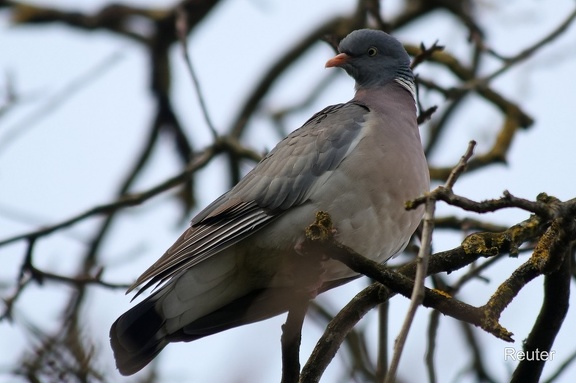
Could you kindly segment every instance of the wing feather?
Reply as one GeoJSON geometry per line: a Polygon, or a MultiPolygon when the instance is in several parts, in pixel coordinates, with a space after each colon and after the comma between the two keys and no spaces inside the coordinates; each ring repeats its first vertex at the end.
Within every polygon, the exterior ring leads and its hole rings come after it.
{"type": "Polygon", "coordinates": [[[279,217],[290,208],[305,203],[310,196],[316,183],[329,176],[358,142],[361,137],[361,130],[368,108],[358,103],[351,102],[328,107],[313,116],[299,129],[293,132],[282,141],[250,172],[234,187],[200,212],[192,221],[192,225],[166,252],[162,257],[140,276],[128,291],[146,283],[136,296],[149,287],[163,282],[248,237],[279,217]]]}

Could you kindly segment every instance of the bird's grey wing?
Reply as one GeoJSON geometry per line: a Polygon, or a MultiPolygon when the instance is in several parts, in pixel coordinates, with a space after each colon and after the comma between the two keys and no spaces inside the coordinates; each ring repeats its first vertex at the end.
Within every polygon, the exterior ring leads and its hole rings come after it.
{"type": "Polygon", "coordinates": [[[316,186],[321,186],[346,156],[357,144],[362,136],[361,131],[368,109],[359,103],[349,102],[328,107],[313,116],[303,126],[286,137],[241,180],[236,186],[209,205],[192,220],[192,224],[163,256],[139,277],[129,291],[148,281],[140,292],[153,285],[164,281],[182,271],[191,267],[249,236],[279,217],[290,208],[305,203],[316,186]]]}

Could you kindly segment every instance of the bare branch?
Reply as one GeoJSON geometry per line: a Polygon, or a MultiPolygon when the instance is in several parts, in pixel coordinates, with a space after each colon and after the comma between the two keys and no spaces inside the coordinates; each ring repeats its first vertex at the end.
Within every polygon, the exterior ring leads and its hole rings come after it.
{"type": "MultiPolygon", "coordinates": [[[[410,305],[405,320],[394,345],[394,352],[385,381],[387,383],[394,383],[396,380],[397,371],[404,346],[417,310],[424,299],[425,293],[425,280],[427,276],[428,262],[431,251],[432,234],[434,227],[434,223],[435,207],[436,201],[432,193],[428,193],[424,196],[425,200],[421,246],[417,256],[417,266],[414,287],[412,292],[410,305]]],[[[471,141],[465,153],[446,181],[445,188],[451,190],[460,175],[465,170],[467,162],[471,158],[476,141],[471,141]]]]}
{"type": "MultiPolygon", "coordinates": [[[[544,352],[549,353],[553,343],[561,327],[569,308],[570,274],[570,258],[567,254],[566,247],[562,250],[558,248],[553,249],[558,252],[563,258],[562,266],[556,270],[545,276],[544,287],[544,301],[537,319],[528,337],[523,344],[523,350],[530,355],[536,353],[540,353],[540,357],[534,358],[529,363],[525,360],[520,362],[517,367],[512,376],[511,383],[516,383],[534,381],[539,380],[541,373],[548,358],[542,356],[544,352]]],[[[572,232],[572,240],[574,239],[572,232]]]]}
{"type": "Polygon", "coordinates": [[[5,133],[0,141],[0,155],[8,152],[7,148],[32,129],[40,122],[56,111],[80,92],[93,82],[97,80],[115,65],[123,58],[122,52],[115,52],[98,63],[76,78],[72,79],[48,99],[40,105],[30,114],[25,117],[14,125],[7,128],[5,133]]]}
{"type": "Polygon", "coordinates": [[[438,40],[433,43],[432,47],[426,48],[423,42],[420,45],[420,53],[413,58],[411,65],[410,64],[411,69],[415,69],[419,65],[431,57],[435,52],[439,52],[444,50],[446,48],[443,46],[438,44],[438,40]]]}
{"type": "Polygon", "coordinates": [[[188,16],[184,7],[181,6],[177,8],[176,25],[176,29],[181,45],[181,50],[196,91],[196,94],[206,123],[212,135],[214,140],[218,140],[218,134],[209,114],[201,88],[200,83],[193,66],[188,52],[187,41],[187,33],[190,29],[187,20],[188,16]]]}
{"type": "Polygon", "coordinates": [[[6,245],[14,242],[31,238],[37,238],[48,235],[54,232],[75,224],[87,218],[98,215],[106,215],[126,207],[138,205],[147,200],[161,193],[181,184],[193,172],[207,164],[217,151],[215,146],[212,146],[199,153],[185,170],[180,173],[145,191],[141,192],[122,196],[118,200],[91,208],[84,212],[56,224],[41,229],[0,240],[0,246],[6,245]]]}
{"type": "Polygon", "coordinates": [[[476,144],[475,140],[470,141],[467,149],[465,153],[461,158],[459,162],[450,174],[444,186],[451,191],[455,183],[459,177],[465,170],[469,161],[473,154],[474,148],[476,144]]]}
{"type": "Polygon", "coordinates": [[[488,47],[484,47],[488,52],[504,61],[504,65],[487,76],[469,81],[461,86],[464,88],[471,89],[483,86],[485,86],[497,77],[511,69],[517,64],[529,58],[543,47],[553,41],[567,30],[576,18],[576,9],[574,9],[570,15],[552,31],[533,45],[523,50],[514,56],[506,58],[498,54],[488,47]]]}
{"type": "Polygon", "coordinates": [[[440,312],[436,310],[433,310],[430,315],[430,320],[428,325],[427,338],[427,348],[425,360],[426,360],[426,368],[428,376],[429,383],[437,383],[437,377],[436,370],[434,362],[434,358],[436,349],[436,343],[439,324],[440,318],[440,312]]]}
{"type": "Polygon", "coordinates": [[[417,266],[414,287],[412,291],[410,305],[405,320],[394,345],[394,352],[385,381],[387,383],[395,383],[396,379],[397,371],[404,346],[410,329],[417,310],[424,299],[425,293],[425,280],[427,276],[428,260],[430,255],[433,227],[434,223],[435,201],[432,196],[425,202],[425,210],[423,220],[424,226],[423,226],[420,250],[417,257],[417,266]]]}
{"type": "Polygon", "coordinates": [[[282,346],[282,376],[281,383],[298,383],[300,372],[299,354],[301,341],[301,333],[302,327],[306,314],[310,297],[305,294],[299,299],[295,299],[295,303],[289,310],[286,321],[282,328],[283,331],[281,340],[282,346]]]}

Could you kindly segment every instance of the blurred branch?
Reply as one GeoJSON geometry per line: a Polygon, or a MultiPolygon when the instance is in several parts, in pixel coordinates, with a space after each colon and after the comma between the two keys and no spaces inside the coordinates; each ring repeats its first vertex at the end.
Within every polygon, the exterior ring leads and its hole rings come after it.
{"type": "Polygon", "coordinates": [[[497,224],[491,222],[487,222],[475,219],[469,217],[461,218],[453,216],[447,216],[443,217],[437,217],[434,224],[436,229],[450,229],[464,232],[465,233],[471,231],[477,231],[500,232],[505,230],[508,228],[506,226],[497,224]]]}
{"type": "Polygon", "coordinates": [[[438,41],[435,41],[431,47],[427,48],[425,47],[424,43],[420,43],[420,52],[415,55],[410,66],[413,71],[416,67],[432,57],[435,52],[441,52],[446,48],[443,46],[438,44],[438,41]]]}
{"type": "MultiPolygon", "coordinates": [[[[425,153],[428,158],[432,155],[432,151],[436,148],[444,130],[448,125],[449,120],[453,117],[456,111],[462,106],[463,102],[466,98],[464,93],[459,93],[453,97],[440,116],[432,121],[428,129],[429,132],[425,146],[425,153]]],[[[427,88],[432,88],[432,83],[418,77],[417,80],[418,87],[420,90],[420,84],[426,84],[427,88]]]]}
{"type": "MultiPolygon", "coordinates": [[[[352,328],[344,340],[344,349],[347,354],[343,355],[343,359],[347,362],[346,356],[351,360],[349,370],[343,378],[349,380],[357,375],[360,379],[371,381],[375,379],[375,372],[372,363],[371,356],[368,350],[367,340],[364,332],[360,329],[352,328]]],[[[309,319],[315,320],[320,328],[324,330],[326,326],[332,319],[334,315],[327,310],[325,306],[316,300],[310,302],[307,314],[309,319]]],[[[383,306],[387,305],[384,302],[383,306]]]]}
{"type": "Polygon", "coordinates": [[[554,41],[567,30],[576,18],[576,9],[574,9],[570,15],[551,32],[531,46],[526,48],[514,56],[512,57],[505,57],[497,53],[489,47],[483,46],[484,49],[494,56],[500,59],[504,62],[504,65],[492,73],[484,77],[474,79],[462,85],[462,88],[472,89],[481,86],[485,86],[494,79],[512,68],[517,64],[527,59],[547,45],[554,41]]]}
{"type": "Polygon", "coordinates": [[[238,138],[242,135],[246,125],[261,101],[271,87],[282,74],[313,46],[321,40],[329,41],[337,41],[355,29],[366,27],[366,22],[368,14],[378,11],[379,7],[373,0],[358,0],[356,10],[347,17],[336,17],[326,21],[306,35],[301,38],[294,46],[286,49],[284,54],[276,60],[264,74],[260,78],[260,80],[247,97],[237,117],[234,118],[229,130],[231,137],[238,138]]]}
{"type": "Polygon", "coordinates": [[[440,318],[440,312],[434,309],[430,314],[430,320],[428,325],[427,336],[427,347],[425,359],[428,378],[429,383],[437,383],[437,376],[434,362],[434,358],[436,349],[436,342],[440,318]]]}
{"type": "Polygon", "coordinates": [[[313,103],[325,90],[334,80],[339,74],[337,71],[329,71],[327,75],[323,76],[312,88],[305,96],[300,99],[297,103],[270,111],[269,113],[271,120],[279,127],[279,134],[282,138],[285,136],[291,131],[284,129],[282,121],[288,116],[301,111],[313,103]]]}
{"type": "Polygon", "coordinates": [[[33,262],[34,249],[37,237],[29,237],[27,243],[27,247],[25,256],[19,272],[18,283],[14,292],[8,297],[4,299],[5,310],[0,316],[0,322],[4,319],[12,320],[12,310],[16,301],[30,282],[34,281],[41,285],[47,280],[64,283],[76,287],[84,286],[90,284],[98,285],[108,288],[127,288],[129,284],[116,284],[107,282],[101,279],[103,271],[102,267],[93,275],[79,275],[71,277],[41,270],[36,267],[33,262]]]}
{"type": "Polygon", "coordinates": [[[483,36],[484,34],[478,23],[475,19],[473,12],[474,2],[471,0],[411,0],[407,5],[405,10],[388,23],[390,28],[394,30],[402,27],[406,25],[430,14],[436,11],[446,11],[450,13],[460,20],[464,26],[468,29],[470,36],[478,35],[483,36]]]}
{"type": "Polygon", "coordinates": [[[84,212],[56,224],[41,229],[0,240],[0,247],[20,240],[33,239],[48,235],[54,232],[72,225],[93,216],[100,215],[106,215],[126,207],[138,205],[147,200],[161,193],[179,185],[194,172],[206,165],[209,161],[217,152],[217,145],[212,145],[196,155],[194,159],[185,170],[175,176],[170,178],[151,188],[142,192],[123,195],[118,200],[91,208],[84,212]]]}
{"type": "Polygon", "coordinates": [[[571,365],[576,359],[576,351],[574,351],[569,357],[565,359],[549,378],[544,381],[544,383],[552,383],[556,382],[559,377],[564,373],[567,368],[571,366],[571,365]]]}
{"type": "MultiPolygon", "coordinates": [[[[466,95],[472,90],[503,113],[505,121],[501,128],[499,133],[491,150],[484,155],[478,156],[469,163],[468,170],[475,170],[496,163],[505,163],[508,151],[518,128],[526,128],[533,124],[533,119],[521,110],[519,106],[493,90],[486,84],[479,85],[472,88],[462,87],[445,88],[435,82],[418,76],[417,81],[418,85],[441,93],[450,101],[440,118],[431,125],[429,139],[425,149],[427,155],[431,154],[448,122],[456,110],[460,107],[466,95]]],[[[434,44],[431,48],[427,49],[422,45],[418,46],[407,44],[404,46],[410,54],[415,57],[414,64],[420,64],[425,61],[435,63],[442,66],[465,83],[476,80],[480,51],[477,49],[473,50],[474,58],[472,67],[466,67],[454,56],[442,50],[434,44]]],[[[431,178],[439,180],[446,180],[452,168],[439,168],[431,167],[431,178]]],[[[478,40],[482,34],[475,34],[478,40]]]]}
{"type": "Polygon", "coordinates": [[[14,87],[14,79],[9,73],[5,73],[5,81],[4,83],[5,87],[2,91],[2,94],[0,98],[0,120],[8,114],[15,106],[19,100],[19,97],[14,87]]]}
{"type": "Polygon", "coordinates": [[[186,10],[187,14],[192,15],[188,23],[191,28],[204,18],[219,1],[215,0],[184,0],[170,8],[144,8],[112,3],[105,6],[96,13],[89,15],[46,7],[38,6],[17,1],[5,1],[11,9],[12,22],[16,24],[28,24],[61,23],[77,28],[86,30],[105,29],[123,36],[128,37],[138,42],[147,44],[156,36],[145,36],[131,29],[131,19],[135,17],[141,17],[150,21],[157,26],[164,28],[164,36],[171,36],[171,42],[176,42],[176,33],[174,32],[177,8],[181,7],[186,10]]]}
{"type": "Polygon", "coordinates": [[[493,383],[499,382],[491,376],[489,367],[487,368],[481,346],[476,338],[473,327],[469,324],[464,322],[460,322],[460,326],[465,337],[467,345],[471,351],[471,362],[469,368],[475,375],[478,382],[493,383]]]}
{"type": "Polygon", "coordinates": [[[292,304],[288,312],[286,322],[282,327],[282,335],[281,339],[282,349],[282,376],[281,383],[298,383],[300,372],[300,367],[299,354],[301,342],[301,334],[303,322],[305,318],[310,297],[304,292],[303,296],[296,298],[294,304],[292,304]]]}
{"type": "Polygon", "coordinates": [[[15,124],[7,128],[0,141],[0,155],[7,153],[9,146],[13,144],[16,140],[26,134],[40,122],[45,120],[48,116],[56,111],[63,105],[70,100],[89,85],[98,79],[120,61],[123,57],[123,52],[114,52],[76,78],[71,80],[42,103],[31,113],[15,124]]]}
{"type": "Polygon", "coordinates": [[[259,159],[260,155],[242,146],[234,140],[228,139],[224,139],[217,142],[198,153],[184,170],[178,174],[145,191],[123,195],[118,200],[91,208],[84,212],[56,224],[40,229],[10,237],[0,240],[0,246],[23,240],[42,237],[64,228],[68,227],[93,216],[100,215],[106,215],[126,207],[137,206],[161,193],[169,190],[179,185],[193,173],[205,166],[214,156],[223,151],[234,151],[239,157],[255,160],[259,159]]]}
{"type": "Polygon", "coordinates": [[[389,320],[390,308],[389,301],[381,303],[378,307],[378,349],[377,354],[376,377],[375,381],[379,382],[383,382],[389,369],[388,356],[389,320]]]}
{"type": "Polygon", "coordinates": [[[194,86],[204,119],[215,141],[218,138],[218,134],[209,114],[201,88],[199,80],[197,77],[188,52],[187,41],[187,34],[189,30],[189,26],[187,24],[187,20],[188,16],[182,6],[177,9],[176,29],[181,45],[181,50],[194,86]]]}
{"type": "Polygon", "coordinates": [[[433,106],[424,110],[420,109],[419,108],[420,112],[417,118],[417,123],[418,125],[422,124],[430,119],[437,109],[437,106],[433,106]]]}
{"type": "Polygon", "coordinates": [[[58,329],[49,335],[36,328],[29,329],[34,336],[32,350],[28,350],[21,358],[12,369],[12,373],[31,383],[48,382],[88,382],[92,383],[101,382],[106,382],[105,373],[99,370],[98,364],[95,360],[99,351],[92,341],[86,325],[79,327],[76,322],[66,322],[63,327],[58,329]]]}

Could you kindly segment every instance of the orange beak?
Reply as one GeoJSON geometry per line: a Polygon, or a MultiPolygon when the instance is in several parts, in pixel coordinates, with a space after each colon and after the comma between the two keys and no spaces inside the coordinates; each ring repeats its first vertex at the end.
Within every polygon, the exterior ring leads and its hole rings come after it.
{"type": "Polygon", "coordinates": [[[333,67],[337,67],[341,66],[347,62],[350,58],[350,56],[345,53],[340,53],[326,62],[325,66],[326,68],[333,67]]]}

